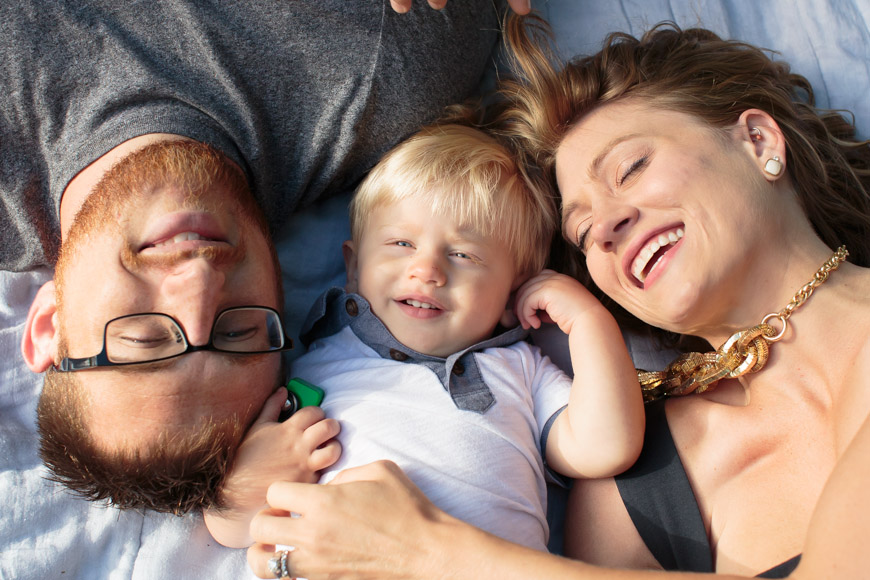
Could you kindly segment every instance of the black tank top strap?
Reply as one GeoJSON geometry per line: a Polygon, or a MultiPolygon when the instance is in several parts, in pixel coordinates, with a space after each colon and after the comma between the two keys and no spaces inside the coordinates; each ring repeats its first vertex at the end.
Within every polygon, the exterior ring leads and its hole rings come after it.
{"type": "Polygon", "coordinates": [[[691,486],[674,444],[664,411],[664,400],[647,405],[645,442],[639,459],[632,468],[615,478],[622,499],[635,526],[648,548],[664,569],[701,572],[714,572],[711,549],[704,524],[691,486]]]}
{"type": "MultiPolygon", "coordinates": [[[[664,400],[646,406],[646,434],[641,456],[632,468],[615,478],[621,497],[636,528],[650,551],[665,570],[713,572],[712,552],[696,499],[677,451],[666,419],[664,400]]],[[[800,560],[799,555],[757,576],[761,578],[784,578],[796,568],[800,560]]]]}
{"type": "Polygon", "coordinates": [[[759,578],[766,578],[777,579],[786,578],[791,572],[795,570],[801,559],[801,555],[798,555],[785,562],[757,576],[759,578]]]}

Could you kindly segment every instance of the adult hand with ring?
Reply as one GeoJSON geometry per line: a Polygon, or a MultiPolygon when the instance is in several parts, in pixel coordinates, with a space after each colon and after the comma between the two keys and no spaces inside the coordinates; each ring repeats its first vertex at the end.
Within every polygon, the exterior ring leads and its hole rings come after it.
{"type": "Polygon", "coordinates": [[[293,545],[288,564],[293,574],[313,580],[329,578],[380,578],[384,580],[407,578],[425,570],[425,577],[439,578],[436,564],[448,556],[440,551],[438,539],[450,534],[459,522],[435,507],[393,462],[379,461],[342,471],[330,483],[322,485],[282,481],[272,482],[267,493],[269,508],[260,512],[251,523],[250,532],[256,543],[248,549],[248,563],[253,572],[261,578],[270,578],[267,561],[276,556],[276,546],[293,545]],[[432,522],[441,524],[433,538],[432,522]]]}
{"type": "Polygon", "coordinates": [[[275,577],[280,579],[292,577],[288,561],[290,550],[275,550],[275,556],[268,560],[267,565],[268,569],[275,577]]]}

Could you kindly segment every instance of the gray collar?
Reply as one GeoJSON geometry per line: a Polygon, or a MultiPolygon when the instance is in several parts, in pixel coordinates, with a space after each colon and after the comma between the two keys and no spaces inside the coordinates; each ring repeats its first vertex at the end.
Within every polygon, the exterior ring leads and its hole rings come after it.
{"type": "Polygon", "coordinates": [[[483,414],[496,402],[494,396],[483,380],[473,353],[487,348],[506,346],[525,339],[529,332],[518,326],[444,358],[426,355],[413,350],[399,342],[373,313],[368,302],[360,295],[345,292],[342,288],[334,287],[320,296],[311,308],[301,333],[301,341],[307,346],[313,341],[336,333],[349,325],[358,338],[382,357],[404,362],[424,365],[436,374],[458,408],[483,414]]]}

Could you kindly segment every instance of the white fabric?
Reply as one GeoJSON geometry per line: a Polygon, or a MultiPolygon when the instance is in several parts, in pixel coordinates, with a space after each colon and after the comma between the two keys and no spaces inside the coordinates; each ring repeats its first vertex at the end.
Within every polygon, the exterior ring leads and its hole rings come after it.
{"type": "Polygon", "coordinates": [[[422,365],[382,358],[346,327],[336,334],[314,342],[307,353],[293,363],[291,375],[312,382],[327,392],[321,407],[341,424],[342,457],[337,464],[325,473],[322,481],[329,481],[339,470],[381,459],[393,459],[440,508],[489,532],[536,549],[545,550],[548,536],[546,517],[546,488],[540,448],[541,431],[552,415],[567,404],[572,381],[535,347],[523,342],[500,348],[490,348],[474,354],[482,377],[497,401],[485,414],[459,410],[434,372],[422,365]]]}
{"type": "MultiPolygon", "coordinates": [[[[23,366],[19,351],[23,323],[33,294],[48,276],[45,272],[14,275],[0,271],[0,475],[0,496],[4,513],[0,521],[0,578],[28,579],[57,578],[118,579],[129,578],[158,579],[249,578],[243,552],[219,548],[209,537],[198,519],[121,513],[79,501],[43,479],[45,473],[39,465],[33,422],[35,399],[42,381],[23,366]]],[[[865,0],[772,0],[765,2],[746,0],[544,0],[533,2],[551,21],[564,54],[594,52],[607,32],[619,29],[635,33],[660,20],[675,19],[680,25],[704,25],[724,35],[778,50],[794,69],[813,83],[819,105],[853,110],[862,137],[870,137],[870,4],[865,0]]],[[[336,204],[319,213],[302,214],[297,223],[305,225],[305,237],[288,228],[278,248],[288,284],[288,308],[291,320],[300,320],[319,293],[342,281],[341,242],[347,237],[344,207],[336,204]],[[299,260],[311,256],[322,258],[312,272],[300,275],[299,260]]],[[[564,344],[554,339],[557,348],[564,344]]]]}

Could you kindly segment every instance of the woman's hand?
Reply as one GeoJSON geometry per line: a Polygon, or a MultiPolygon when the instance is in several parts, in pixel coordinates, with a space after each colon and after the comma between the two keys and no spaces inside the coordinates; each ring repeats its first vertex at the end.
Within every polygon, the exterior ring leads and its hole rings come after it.
{"type": "Polygon", "coordinates": [[[436,542],[426,539],[432,537],[436,522],[446,523],[454,520],[433,505],[393,462],[381,461],[340,472],[328,485],[311,485],[277,481],[268,488],[267,499],[271,508],[260,512],[251,523],[251,532],[256,542],[248,551],[248,562],[255,574],[262,578],[272,578],[266,563],[273,557],[276,544],[294,546],[288,560],[292,574],[314,580],[321,578],[405,578],[425,574],[427,567],[438,561],[428,550],[436,551],[436,542]]]}

